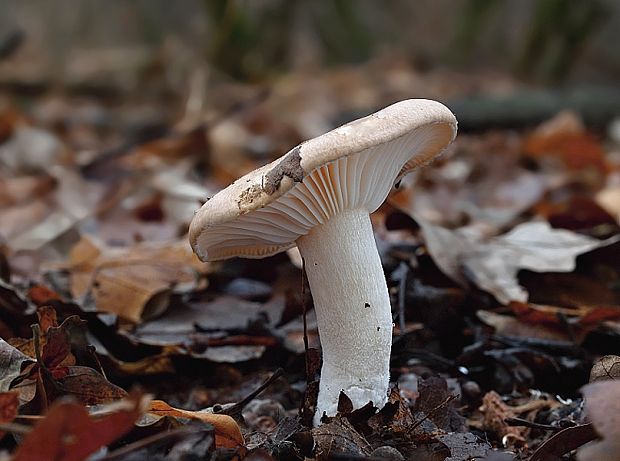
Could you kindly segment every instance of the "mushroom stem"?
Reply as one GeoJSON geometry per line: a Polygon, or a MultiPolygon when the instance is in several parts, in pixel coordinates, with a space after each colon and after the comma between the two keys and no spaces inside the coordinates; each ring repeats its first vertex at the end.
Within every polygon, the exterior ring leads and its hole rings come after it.
{"type": "Polygon", "coordinates": [[[387,400],[390,352],[393,328],[389,295],[368,211],[364,209],[343,210],[296,241],[304,262],[314,302],[323,356],[320,385],[314,424],[318,425],[324,413],[331,417],[336,414],[340,391],[344,391],[357,409],[372,401],[376,407],[382,408],[387,400]]]}

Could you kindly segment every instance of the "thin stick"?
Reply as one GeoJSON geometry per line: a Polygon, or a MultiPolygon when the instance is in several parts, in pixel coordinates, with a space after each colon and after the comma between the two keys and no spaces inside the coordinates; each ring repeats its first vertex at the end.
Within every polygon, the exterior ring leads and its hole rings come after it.
{"type": "Polygon", "coordinates": [[[520,418],[510,417],[503,420],[510,426],[522,426],[536,429],[547,430],[558,432],[565,428],[550,425],[537,423],[533,422],[520,418]]]}
{"type": "Polygon", "coordinates": [[[305,286],[306,288],[306,279],[305,260],[306,259],[302,258],[302,266],[301,281],[302,285],[301,290],[301,299],[303,318],[303,336],[305,355],[305,364],[307,381],[308,383],[313,380],[314,376],[310,376],[311,372],[310,367],[310,362],[308,353],[309,349],[309,344],[307,331],[307,321],[306,317],[307,311],[305,286]]]}
{"type": "Polygon", "coordinates": [[[33,430],[31,426],[15,423],[9,422],[4,423],[0,423],[0,431],[2,431],[24,435],[29,433],[33,430]]]}
{"type": "Polygon", "coordinates": [[[36,385],[37,393],[40,397],[43,413],[47,412],[48,406],[48,401],[47,392],[44,385],[42,374],[45,374],[49,378],[48,371],[43,362],[41,355],[40,336],[41,332],[39,324],[34,324],[31,326],[33,333],[33,340],[37,365],[39,372],[36,381],[36,385]]]}
{"type": "Polygon", "coordinates": [[[150,436],[137,440],[107,454],[107,455],[100,459],[100,461],[108,461],[122,457],[155,443],[169,438],[174,439],[202,431],[202,429],[198,429],[195,427],[182,427],[166,432],[160,432],[150,436]]]}
{"type": "Polygon", "coordinates": [[[19,419],[29,421],[37,421],[45,418],[41,415],[16,415],[14,419],[19,419]]]}
{"type": "Polygon", "coordinates": [[[267,388],[272,385],[275,381],[281,377],[284,373],[283,369],[278,368],[264,383],[255,390],[238,402],[231,406],[218,412],[213,413],[223,414],[234,417],[241,414],[241,412],[245,406],[267,388]]]}
{"type": "Polygon", "coordinates": [[[400,336],[404,335],[406,326],[405,323],[405,299],[407,276],[409,271],[407,263],[401,262],[400,265],[402,268],[401,273],[401,277],[399,282],[398,301],[399,316],[399,320],[400,336]]]}
{"type": "Polygon", "coordinates": [[[446,399],[426,413],[426,414],[421,420],[417,422],[410,428],[409,428],[407,432],[410,433],[418,427],[433,414],[438,410],[449,403],[451,401],[455,399],[456,397],[455,395],[451,395],[446,398],[446,399]]]}

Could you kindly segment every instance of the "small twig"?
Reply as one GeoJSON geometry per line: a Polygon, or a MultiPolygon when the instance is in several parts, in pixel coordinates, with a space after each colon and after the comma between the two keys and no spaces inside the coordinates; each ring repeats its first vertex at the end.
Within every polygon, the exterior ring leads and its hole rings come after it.
{"type": "Polygon", "coordinates": [[[514,417],[504,418],[505,423],[511,426],[522,426],[535,429],[548,430],[558,432],[565,428],[550,425],[532,422],[522,418],[514,417]]]}
{"type": "Polygon", "coordinates": [[[48,401],[47,392],[44,385],[42,374],[51,379],[51,376],[48,375],[49,372],[43,362],[41,355],[40,336],[41,332],[39,324],[33,324],[31,328],[33,333],[33,342],[35,351],[35,355],[37,362],[36,366],[38,367],[39,372],[36,379],[36,392],[40,397],[43,412],[46,412],[48,408],[48,401]]]}
{"type": "Polygon", "coordinates": [[[450,395],[443,401],[426,413],[426,414],[421,420],[416,422],[412,427],[408,429],[407,433],[411,433],[432,415],[441,408],[442,408],[457,397],[454,395],[450,395]]]}
{"type": "Polygon", "coordinates": [[[174,439],[202,431],[203,429],[198,429],[192,426],[186,426],[166,432],[166,431],[157,433],[128,444],[120,448],[109,453],[102,458],[99,458],[100,461],[109,461],[123,457],[135,451],[137,451],[148,446],[166,439],[174,439]]]}
{"type": "Polygon", "coordinates": [[[91,357],[92,357],[96,363],[98,369],[97,371],[107,380],[108,380],[107,376],[103,367],[99,359],[98,355],[92,345],[89,347],[94,349],[90,350],[90,352],[91,357]]]}
{"type": "Polygon", "coordinates": [[[16,415],[14,419],[19,419],[29,421],[36,421],[40,420],[44,418],[44,416],[40,415],[16,415]]]}
{"type": "Polygon", "coordinates": [[[310,365],[309,354],[308,356],[309,346],[307,324],[306,313],[307,315],[306,296],[305,288],[306,284],[306,279],[305,260],[302,256],[301,289],[301,302],[303,321],[303,336],[305,356],[305,363],[307,383],[311,382],[315,378],[311,374],[310,365]]]}
{"type": "Polygon", "coordinates": [[[269,336],[262,336],[240,335],[230,336],[223,338],[205,338],[198,333],[189,335],[196,341],[209,347],[234,346],[275,346],[279,343],[276,338],[269,336]]]}
{"type": "Polygon", "coordinates": [[[33,430],[31,426],[15,423],[9,422],[4,423],[0,423],[0,431],[2,431],[24,435],[29,433],[33,430]]]}
{"type": "Polygon", "coordinates": [[[404,262],[400,263],[401,272],[401,276],[399,281],[398,294],[399,325],[400,331],[401,336],[405,334],[406,323],[405,322],[405,299],[406,289],[407,275],[409,271],[408,265],[404,262]]]}
{"type": "Polygon", "coordinates": [[[264,383],[251,393],[247,396],[238,402],[231,406],[218,412],[214,411],[214,413],[223,414],[233,417],[240,415],[242,411],[248,403],[255,399],[255,398],[284,374],[284,369],[278,368],[264,383]]]}

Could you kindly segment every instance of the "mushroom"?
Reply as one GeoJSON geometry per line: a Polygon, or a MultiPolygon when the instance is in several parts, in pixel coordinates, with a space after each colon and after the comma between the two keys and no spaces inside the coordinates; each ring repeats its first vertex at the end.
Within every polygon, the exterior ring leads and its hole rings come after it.
{"type": "Polygon", "coordinates": [[[368,116],[349,123],[299,145],[277,160],[242,177],[207,201],[197,213],[190,225],[191,246],[202,261],[212,261],[233,257],[262,258],[284,251],[296,245],[304,259],[307,276],[314,302],[323,357],[317,407],[313,423],[318,426],[323,415],[336,415],[340,392],[344,392],[356,409],[370,402],[379,409],[386,403],[389,383],[389,364],[393,325],[389,295],[369,215],[383,203],[395,183],[406,173],[430,161],[454,139],[456,132],[456,118],[446,107],[436,101],[413,99],[399,102],[368,116]]]}

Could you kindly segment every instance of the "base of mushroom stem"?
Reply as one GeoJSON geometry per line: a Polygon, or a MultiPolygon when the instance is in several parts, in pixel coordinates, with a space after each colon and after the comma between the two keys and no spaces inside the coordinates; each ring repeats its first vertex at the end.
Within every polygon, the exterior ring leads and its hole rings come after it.
{"type": "Polygon", "coordinates": [[[363,377],[364,386],[352,385],[350,378],[345,380],[337,373],[343,373],[336,368],[329,367],[324,364],[321,373],[321,377],[317,405],[317,409],[313,421],[314,426],[319,425],[324,414],[328,416],[336,416],[338,409],[338,403],[341,391],[348,397],[352,404],[354,409],[358,409],[365,406],[370,402],[379,410],[387,403],[389,386],[389,377],[380,378],[378,377],[363,377]]]}

